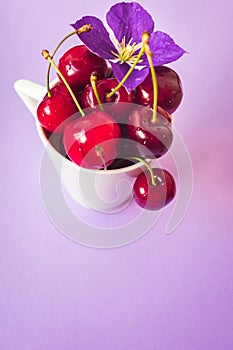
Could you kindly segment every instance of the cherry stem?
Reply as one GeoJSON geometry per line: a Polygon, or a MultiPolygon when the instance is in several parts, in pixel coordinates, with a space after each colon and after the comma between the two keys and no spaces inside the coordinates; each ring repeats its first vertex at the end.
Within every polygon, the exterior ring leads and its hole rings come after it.
{"type": "Polygon", "coordinates": [[[154,177],[153,171],[149,163],[146,162],[145,159],[137,157],[130,157],[131,159],[136,160],[143,163],[147,168],[149,172],[150,173],[152,186],[156,186],[156,183],[154,177]]]}
{"type": "Polygon", "coordinates": [[[46,50],[42,50],[42,54],[44,58],[48,60],[49,62],[57,72],[60,77],[67,88],[71,96],[79,111],[82,116],[85,116],[85,114],[81,108],[81,107],[76,98],[73,92],[68,83],[53,60],[49,54],[50,53],[46,50]]]}
{"type": "MultiPolygon", "coordinates": [[[[56,53],[63,43],[70,37],[76,34],[78,34],[78,35],[86,32],[90,32],[93,28],[93,26],[89,24],[87,24],[83,26],[65,36],[59,43],[56,47],[51,56],[52,60],[53,59],[56,53]]],[[[49,97],[51,96],[49,80],[50,72],[51,68],[51,64],[49,61],[47,72],[46,78],[46,82],[47,92],[49,97]]]]}
{"type": "Polygon", "coordinates": [[[153,55],[154,54],[150,51],[149,42],[150,37],[148,33],[144,31],[143,36],[143,45],[145,49],[145,51],[149,64],[151,72],[153,87],[153,109],[152,122],[154,123],[156,122],[157,106],[158,92],[156,75],[152,59],[153,55]]]}
{"type": "Polygon", "coordinates": [[[118,91],[128,78],[133,71],[135,67],[140,60],[142,56],[143,55],[145,50],[144,46],[143,45],[138,55],[133,64],[121,81],[107,96],[108,100],[109,99],[118,91]]]}
{"type": "Polygon", "coordinates": [[[95,72],[93,72],[90,77],[90,79],[91,85],[93,90],[99,106],[102,111],[104,111],[104,109],[101,103],[101,102],[98,92],[96,84],[97,80],[97,73],[95,72]]]}
{"type": "Polygon", "coordinates": [[[102,147],[98,145],[95,146],[95,151],[97,156],[100,157],[103,162],[104,168],[104,170],[107,170],[106,160],[105,158],[104,151],[102,147]]]}

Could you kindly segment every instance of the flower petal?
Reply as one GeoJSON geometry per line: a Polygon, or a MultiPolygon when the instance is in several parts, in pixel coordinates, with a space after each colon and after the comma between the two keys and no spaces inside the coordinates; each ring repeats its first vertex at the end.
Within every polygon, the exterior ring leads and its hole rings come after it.
{"type": "MultiPolygon", "coordinates": [[[[149,72],[149,66],[144,68],[140,70],[136,69],[135,68],[128,78],[124,84],[124,87],[130,92],[135,89],[138,85],[142,83],[148,74],[149,72]]],[[[117,63],[111,63],[113,71],[113,72],[115,76],[119,83],[121,81],[130,68],[130,66],[129,65],[125,63],[121,64],[117,63]]]]}
{"type": "Polygon", "coordinates": [[[109,37],[109,34],[103,24],[101,20],[95,17],[91,16],[85,16],[78,20],[73,24],[70,25],[75,29],[77,29],[81,27],[86,24],[91,24],[94,28],[89,32],[78,35],[81,40],[91,51],[95,53],[101,57],[106,59],[110,59],[114,57],[111,52],[113,49],[115,52],[115,48],[111,41],[109,37]]]}
{"type": "Polygon", "coordinates": [[[186,51],[179,47],[169,35],[165,33],[160,31],[157,31],[150,35],[150,49],[153,54],[154,54],[153,61],[154,66],[158,66],[161,65],[175,61],[181,57],[186,51]]]}
{"type": "Polygon", "coordinates": [[[124,36],[126,37],[126,42],[127,44],[132,37],[134,42],[139,43],[142,41],[142,35],[144,31],[147,31],[149,34],[153,32],[154,28],[154,22],[151,16],[141,5],[136,2],[126,3],[122,2],[112,6],[106,16],[107,23],[113,31],[118,41],[121,42],[124,36]]]}

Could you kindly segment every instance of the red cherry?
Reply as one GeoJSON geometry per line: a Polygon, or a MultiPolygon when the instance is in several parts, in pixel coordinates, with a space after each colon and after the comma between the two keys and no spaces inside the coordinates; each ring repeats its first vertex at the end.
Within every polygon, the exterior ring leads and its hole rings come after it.
{"type": "Polygon", "coordinates": [[[90,80],[90,76],[93,71],[95,71],[100,79],[107,77],[107,65],[104,59],[101,58],[87,49],[87,47],[83,45],[79,45],[71,48],[60,58],[59,62],[58,67],[70,86],[73,87],[77,87],[81,89],[87,84],[88,84],[90,80]]]}
{"type": "MultiPolygon", "coordinates": [[[[114,78],[107,78],[109,79],[104,79],[96,81],[96,86],[101,103],[105,111],[113,116],[117,121],[121,121],[126,120],[130,111],[132,110],[132,104],[134,101],[134,92],[128,93],[127,91],[123,86],[110,98],[108,98],[108,94],[118,85],[118,81],[114,78]]],[[[89,107],[94,108],[98,107],[98,102],[96,98],[91,84],[88,84],[84,89],[81,96],[81,103],[83,108],[87,108],[89,107]]]]}
{"type": "Polygon", "coordinates": [[[152,121],[152,117],[153,111],[147,107],[139,106],[130,113],[128,120],[127,127],[128,138],[134,141],[137,148],[138,154],[136,155],[142,156],[147,158],[160,157],[166,153],[170,147],[172,143],[173,137],[170,120],[169,114],[161,108],[159,108],[160,113],[157,113],[157,117],[155,122],[152,121]]]}
{"type": "MultiPolygon", "coordinates": [[[[158,105],[164,109],[170,114],[174,113],[180,104],[183,96],[182,87],[180,79],[178,75],[175,71],[168,67],[164,66],[159,66],[155,67],[154,66],[156,73],[158,89],[158,105]]],[[[144,82],[139,85],[136,89],[136,103],[140,104],[140,105],[153,107],[153,85],[151,76],[150,72],[144,81],[144,82]]]]}
{"type": "MultiPolygon", "coordinates": [[[[37,117],[39,121],[43,128],[50,132],[62,133],[66,125],[66,121],[68,122],[69,118],[78,112],[77,106],[75,104],[70,94],[65,85],[59,82],[51,90],[51,94],[50,98],[47,93],[44,98],[40,103],[37,109],[37,117]]],[[[79,97],[75,94],[77,99],[79,97]]]]}
{"type": "Polygon", "coordinates": [[[171,174],[167,171],[163,169],[156,168],[152,168],[153,176],[155,183],[155,185],[152,184],[151,174],[148,170],[138,176],[134,184],[133,188],[133,192],[134,198],[137,204],[143,208],[150,210],[157,210],[161,209],[165,206],[171,202],[175,195],[176,191],[176,187],[175,182],[171,174]]]}
{"type": "Polygon", "coordinates": [[[100,111],[97,111],[73,121],[67,125],[64,131],[63,140],[64,146],[67,154],[71,160],[80,166],[92,169],[94,168],[99,169],[104,167],[105,163],[107,165],[112,163],[118,152],[118,146],[121,135],[120,129],[116,121],[109,115],[100,111]],[[96,146],[102,149],[104,159],[97,155],[96,146]]]}

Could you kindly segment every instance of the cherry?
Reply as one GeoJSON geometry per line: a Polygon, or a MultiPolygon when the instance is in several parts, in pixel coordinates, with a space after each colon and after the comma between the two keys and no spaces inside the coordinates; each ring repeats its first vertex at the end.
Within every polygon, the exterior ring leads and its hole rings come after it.
{"type": "MultiPolygon", "coordinates": [[[[180,104],[183,96],[182,88],[180,79],[178,75],[175,71],[170,68],[166,66],[156,66],[155,69],[157,79],[158,91],[158,105],[165,109],[169,114],[174,113],[180,104]]],[[[136,89],[135,96],[136,94],[136,103],[145,106],[150,106],[152,109],[153,103],[153,85],[151,76],[150,72],[143,82],[136,89]]]]}
{"type": "Polygon", "coordinates": [[[96,71],[97,75],[101,79],[107,76],[107,65],[104,59],[101,58],[90,51],[89,51],[85,45],[78,45],[80,46],[75,46],[70,49],[60,58],[58,66],[59,69],[71,87],[76,87],[80,90],[87,84],[89,83],[90,76],[93,71],[96,71]]]}
{"type": "Polygon", "coordinates": [[[63,143],[67,154],[71,160],[80,166],[92,169],[100,169],[112,163],[118,152],[118,146],[121,135],[119,126],[113,117],[101,111],[95,111],[69,123],[64,131],[63,138],[63,143]]]}
{"type": "Polygon", "coordinates": [[[176,187],[175,182],[171,174],[167,171],[163,169],[157,168],[152,168],[153,177],[154,181],[154,186],[152,183],[152,179],[151,174],[148,170],[142,173],[137,177],[133,187],[133,192],[134,198],[137,204],[142,207],[149,210],[157,210],[161,209],[165,206],[171,202],[175,195],[176,191],[176,187]]]}
{"type": "MultiPolygon", "coordinates": [[[[118,121],[126,120],[130,111],[132,110],[132,105],[131,105],[134,101],[134,92],[128,93],[126,89],[122,85],[119,89],[111,98],[108,98],[108,94],[118,85],[118,81],[114,78],[110,78],[106,79],[101,79],[96,82],[96,87],[100,100],[101,104],[104,104],[103,107],[105,111],[113,116],[118,121]]],[[[84,89],[81,96],[81,104],[83,108],[91,107],[92,108],[98,108],[98,102],[92,87],[89,83],[84,89]]]]}
{"type": "Polygon", "coordinates": [[[167,152],[171,145],[173,138],[172,129],[171,131],[170,115],[160,107],[158,109],[159,113],[157,113],[156,121],[154,123],[152,120],[152,115],[153,111],[148,107],[139,106],[130,113],[128,120],[127,127],[128,138],[135,141],[137,149],[138,155],[148,158],[152,158],[154,157],[159,158],[167,152]]]}
{"type": "MultiPolygon", "coordinates": [[[[70,117],[77,113],[78,109],[65,85],[59,82],[50,90],[51,96],[45,95],[43,100],[40,103],[37,109],[37,117],[40,123],[44,129],[50,132],[62,133],[70,117]]],[[[75,94],[77,99],[79,97],[75,94]]]]}

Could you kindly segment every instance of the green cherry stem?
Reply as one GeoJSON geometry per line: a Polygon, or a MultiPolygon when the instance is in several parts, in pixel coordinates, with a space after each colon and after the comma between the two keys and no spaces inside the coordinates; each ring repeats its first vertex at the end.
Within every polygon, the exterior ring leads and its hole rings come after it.
{"type": "MultiPolygon", "coordinates": [[[[90,32],[93,28],[93,26],[89,24],[87,24],[83,26],[65,36],[58,44],[52,54],[51,57],[53,59],[56,53],[61,46],[67,39],[76,34],[78,34],[78,35],[86,32],[90,32]]],[[[47,72],[46,78],[46,82],[47,92],[49,97],[51,96],[49,80],[50,72],[51,68],[51,64],[49,61],[47,72]]]]}
{"type": "Polygon", "coordinates": [[[143,163],[147,168],[149,172],[150,173],[152,186],[156,186],[156,183],[154,177],[153,171],[151,167],[145,160],[145,159],[137,157],[129,157],[132,159],[143,163]]]}
{"type": "Polygon", "coordinates": [[[108,100],[109,99],[118,91],[128,78],[133,71],[135,67],[140,60],[142,56],[143,55],[145,50],[144,46],[143,46],[140,51],[132,66],[131,67],[121,81],[107,96],[108,100]]]}
{"type": "Polygon", "coordinates": [[[67,88],[77,107],[79,111],[82,116],[85,116],[85,114],[81,108],[81,107],[76,98],[73,92],[68,83],[51,57],[48,51],[46,50],[42,50],[42,56],[49,61],[49,62],[57,72],[60,77],[67,88]]]}
{"type": "Polygon", "coordinates": [[[157,106],[158,92],[156,75],[152,59],[153,55],[151,51],[150,52],[149,41],[150,37],[148,33],[144,31],[143,36],[143,43],[145,50],[146,55],[148,60],[151,72],[153,87],[153,107],[152,122],[154,123],[156,122],[157,106]]]}
{"type": "Polygon", "coordinates": [[[106,161],[103,148],[99,145],[96,145],[95,147],[95,151],[97,156],[100,157],[103,162],[104,168],[104,170],[108,170],[107,169],[106,161]]]}
{"type": "Polygon", "coordinates": [[[95,72],[93,72],[90,77],[90,79],[91,85],[93,90],[99,106],[102,111],[104,111],[104,109],[101,103],[101,102],[98,92],[96,84],[97,80],[97,73],[95,72]]]}

